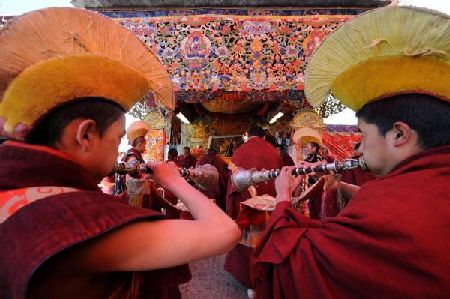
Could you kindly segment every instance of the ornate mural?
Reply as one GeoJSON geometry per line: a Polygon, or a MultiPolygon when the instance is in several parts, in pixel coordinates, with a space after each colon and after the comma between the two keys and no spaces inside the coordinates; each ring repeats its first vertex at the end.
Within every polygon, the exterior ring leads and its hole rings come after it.
{"type": "Polygon", "coordinates": [[[166,67],[177,91],[177,100],[193,101],[192,92],[200,93],[201,100],[208,100],[216,96],[215,92],[226,91],[253,93],[263,91],[275,94],[288,91],[302,91],[304,82],[304,68],[310,56],[326,36],[354,15],[365,11],[361,9],[343,10],[332,9],[324,10],[237,10],[199,9],[197,10],[137,12],[102,12],[138,35],[166,67]]]}
{"type": "Polygon", "coordinates": [[[306,61],[325,37],[339,26],[350,18],[349,16],[317,16],[283,17],[264,16],[252,17],[230,16],[203,15],[193,16],[119,19],[124,26],[137,34],[160,59],[166,67],[177,90],[193,90],[200,91],[213,90],[240,91],[263,90],[271,91],[302,90],[304,82],[303,73],[306,61]]]}
{"type": "Polygon", "coordinates": [[[144,155],[145,162],[149,160],[161,162],[164,161],[164,146],[166,142],[166,135],[164,131],[165,130],[150,129],[147,134],[146,136],[147,144],[146,151],[144,155]]]}

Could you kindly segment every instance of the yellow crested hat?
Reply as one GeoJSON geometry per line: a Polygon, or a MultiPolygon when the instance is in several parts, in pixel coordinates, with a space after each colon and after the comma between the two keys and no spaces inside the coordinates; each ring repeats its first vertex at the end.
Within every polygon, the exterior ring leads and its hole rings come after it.
{"type": "Polygon", "coordinates": [[[321,45],[313,55],[306,69],[305,76],[305,93],[308,100],[314,107],[318,107],[327,97],[330,93],[344,104],[355,111],[372,101],[393,95],[409,93],[423,93],[433,95],[444,100],[450,101],[450,21],[449,16],[441,13],[421,8],[391,6],[374,10],[356,17],[332,33],[321,45]]]}
{"type": "Polygon", "coordinates": [[[142,121],[135,121],[128,127],[127,134],[127,138],[130,145],[132,145],[132,144],[136,138],[141,137],[145,137],[149,129],[149,125],[146,122],[142,121]]]}
{"type": "Polygon", "coordinates": [[[304,127],[296,130],[293,136],[293,139],[294,143],[303,145],[311,142],[315,142],[321,146],[323,145],[322,138],[320,135],[318,131],[308,127],[304,127]]]}
{"type": "Polygon", "coordinates": [[[99,14],[88,10],[75,8],[48,8],[29,13],[12,19],[0,33],[0,130],[0,136],[22,140],[38,121],[51,110],[76,98],[91,97],[102,97],[113,101],[128,111],[136,102],[144,99],[148,92],[152,92],[157,100],[170,109],[174,108],[174,99],[172,85],[168,74],[159,61],[135,35],[110,19],[99,14]]]}

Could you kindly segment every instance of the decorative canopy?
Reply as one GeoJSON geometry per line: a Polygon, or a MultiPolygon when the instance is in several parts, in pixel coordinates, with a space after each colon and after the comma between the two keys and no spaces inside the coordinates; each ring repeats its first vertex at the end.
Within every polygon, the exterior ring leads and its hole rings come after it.
{"type": "MultiPolygon", "coordinates": [[[[175,91],[176,100],[188,103],[200,102],[205,106],[218,106],[225,93],[246,93],[247,109],[243,107],[235,110],[251,110],[249,102],[284,101],[296,101],[298,106],[304,106],[305,98],[303,91],[304,81],[304,69],[311,55],[324,38],[355,15],[364,12],[368,9],[268,9],[262,10],[240,9],[224,9],[205,8],[192,10],[124,11],[100,11],[137,35],[160,60],[169,72],[175,91]],[[208,104],[207,100],[215,103],[208,104]]],[[[344,106],[337,103],[327,102],[320,111],[323,117],[343,110],[344,106]]],[[[208,107],[216,111],[227,110],[228,106],[217,109],[208,107]]]]}
{"type": "Polygon", "coordinates": [[[322,11],[328,15],[314,15],[312,11],[303,10],[299,11],[289,11],[290,15],[284,15],[288,11],[274,11],[264,15],[254,15],[255,11],[239,11],[244,14],[227,15],[232,11],[222,11],[220,16],[214,11],[205,11],[199,15],[187,15],[187,11],[180,15],[169,12],[101,12],[121,23],[126,28],[138,35],[165,66],[170,75],[176,91],[199,91],[203,92],[228,91],[250,92],[255,91],[281,92],[288,90],[303,90],[304,80],[303,73],[306,62],[324,38],[356,14],[365,10],[332,10],[322,11]]]}
{"type": "MultiPolygon", "coordinates": [[[[171,0],[165,1],[139,0],[135,1],[115,0],[72,0],[73,5],[96,10],[117,21],[139,36],[163,63],[170,74],[176,93],[176,100],[189,103],[198,102],[213,101],[222,98],[222,92],[246,93],[253,103],[269,100],[284,101],[287,95],[290,101],[299,99],[299,106],[303,106],[304,69],[312,53],[326,36],[354,16],[370,9],[391,4],[391,0],[324,0],[240,1],[229,0],[221,1],[208,0],[192,1],[171,0]],[[268,97],[261,97],[260,92],[272,94],[268,97]]],[[[324,118],[342,110],[346,107],[330,99],[318,110],[324,118]]]]}

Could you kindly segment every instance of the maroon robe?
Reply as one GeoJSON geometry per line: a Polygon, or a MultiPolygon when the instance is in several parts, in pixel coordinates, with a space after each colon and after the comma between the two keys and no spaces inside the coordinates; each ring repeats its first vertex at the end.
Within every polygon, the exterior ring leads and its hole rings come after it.
{"type": "Polygon", "coordinates": [[[283,168],[285,166],[295,166],[295,163],[292,158],[288,153],[284,152],[282,152],[282,158],[281,156],[282,162],[282,164],[283,168]]]}
{"type": "MultiPolygon", "coordinates": [[[[280,155],[276,149],[267,141],[258,137],[251,137],[248,141],[235,150],[231,161],[237,166],[246,169],[255,169],[259,170],[266,169],[277,169],[281,168],[281,160],[280,155]]],[[[224,269],[230,273],[243,285],[248,288],[253,287],[250,277],[250,266],[249,261],[253,248],[238,244],[234,249],[229,252],[226,258],[224,269]]],[[[248,191],[240,193],[236,189],[232,184],[230,179],[228,184],[226,205],[228,215],[234,219],[238,218],[240,207],[240,203],[251,197],[248,191]]],[[[272,181],[261,183],[256,186],[257,194],[262,195],[266,194],[276,196],[274,181],[272,181]]]]}
{"type": "MultiPolygon", "coordinates": [[[[281,168],[281,159],[278,152],[270,143],[263,139],[258,137],[251,137],[248,141],[235,150],[231,162],[237,166],[247,170],[252,169],[260,170],[265,169],[277,169],[281,168]]],[[[233,186],[230,179],[228,184],[226,205],[227,207],[227,214],[233,219],[237,219],[240,208],[240,203],[251,197],[249,192],[247,191],[241,193],[233,186]]],[[[262,195],[267,194],[272,196],[276,195],[274,180],[261,183],[255,186],[258,195],[262,195]]]]}
{"type": "MultiPolygon", "coordinates": [[[[101,236],[110,231],[137,220],[146,220],[159,219],[160,215],[150,210],[131,207],[115,196],[103,194],[97,186],[97,182],[81,167],[58,152],[46,147],[7,142],[0,146],[0,192],[28,187],[58,186],[75,188],[79,191],[45,197],[23,207],[0,224],[0,298],[11,299],[21,299],[26,297],[26,290],[33,275],[39,275],[43,265],[57,255],[72,247],[94,238],[101,236]]],[[[109,279],[120,283],[106,290],[107,294],[117,294],[119,289],[129,292],[131,285],[131,276],[140,277],[140,298],[182,298],[178,289],[178,284],[188,282],[191,276],[184,267],[181,271],[176,268],[164,269],[146,272],[124,272],[106,273],[109,279]]]]}
{"type": "Polygon", "coordinates": [[[324,188],[325,181],[325,177],[321,176],[315,184],[307,189],[302,195],[302,201],[309,200],[309,217],[312,219],[318,219],[322,220],[328,217],[332,217],[337,215],[341,211],[344,206],[344,200],[340,198],[336,190],[329,190],[325,191],[324,188]]]}
{"type": "Polygon", "coordinates": [[[219,175],[218,182],[217,186],[214,186],[206,190],[199,190],[202,192],[209,198],[214,198],[221,209],[225,211],[226,207],[225,206],[225,198],[227,189],[229,174],[228,166],[224,160],[219,156],[215,153],[208,153],[200,156],[197,162],[197,167],[202,165],[209,164],[213,166],[217,169],[219,175]]]}
{"type": "Polygon", "coordinates": [[[329,155],[330,156],[328,156],[325,158],[323,159],[325,159],[327,163],[331,163],[335,162],[335,158],[329,155]]]}
{"type": "Polygon", "coordinates": [[[342,176],[341,181],[347,183],[355,185],[360,186],[367,182],[375,179],[375,175],[372,172],[363,170],[362,169],[358,167],[358,168],[346,170],[342,171],[342,176]]]}
{"type": "Polygon", "coordinates": [[[256,298],[426,298],[448,298],[450,293],[450,191],[449,187],[450,171],[450,146],[444,146],[420,153],[403,161],[385,177],[366,183],[345,208],[335,217],[329,217],[323,221],[311,220],[302,216],[290,207],[288,202],[279,203],[271,217],[260,245],[255,249],[252,272],[256,287],[256,298]]]}
{"type": "Polygon", "coordinates": [[[122,162],[126,162],[129,157],[135,157],[135,158],[138,162],[142,164],[146,162],[145,161],[142,156],[142,154],[135,148],[133,147],[129,149],[122,158],[122,162]]]}
{"type": "Polygon", "coordinates": [[[176,205],[179,199],[169,191],[165,190],[163,192],[161,187],[157,188],[153,182],[151,188],[151,193],[150,208],[154,210],[159,212],[163,209],[165,209],[165,216],[170,219],[180,219],[181,211],[176,209],[171,205],[176,205]],[[164,199],[163,197],[164,194],[164,199]]]}
{"type": "Polygon", "coordinates": [[[187,155],[183,155],[178,158],[179,160],[179,165],[183,168],[188,168],[186,169],[193,168],[194,168],[196,164],[196,160],[191,153],[187,155]]]}

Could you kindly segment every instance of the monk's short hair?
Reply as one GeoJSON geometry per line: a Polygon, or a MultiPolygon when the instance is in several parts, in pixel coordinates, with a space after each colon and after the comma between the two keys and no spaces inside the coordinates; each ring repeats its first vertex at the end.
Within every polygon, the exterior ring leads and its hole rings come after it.
{"type": "Polygon", "coordinates": [[[420,146],[424,149],[426,149],[450,144],[450,103],[430,95],[420,94],[403,94],[386,98],[369,103],[363,106],[356,114],[357,117],[363,119],[366,123],[376,125],[380,133],[384,136],[388,131],[392,129],[394,123],[398,121],[404,122],[417,132],[420,146]]]}
{"type": "Polygon", "coordinates": [[[272,146],[277,147],[278,147],[278,145],[277,141],[275,137],[271,135],[266,135],[265,138],[265,140],[269,142],[272,146]]]}
{"type": "Polygon", "coordinates": [[[249,129],[248,134],[250,136],[257,136],[261,138],[263,138],[265,136],[265,132],[264,131],[261,127],[257,126],[253,126],[249,129]]]}
{"type": "Polygon", "coordinates": [[[65,128],[69,123],[78,118],[87,119],[92,119],[95,123],[100,136],[102,136],[107,129],[125,113],[125,110],[117,104],[105,98],[91,97],[93,98],[79,98],[58,107],[48,113],[42,118],[25,138],[25,142],[31,144],[48,146],[54,148],[61,138],[65,128]]]}
{"type": "Polygon", "coordinates": [[[170,148],[168,152],[168,155],[171,157],[176,157],[178,156],[178,152],[176,148],[170,148]]]}
{"type": "Polygon", "coordinates": [[[141,136],[140,136],[136,138],[135,138],[133,142],[132,141],[132,146],[135,147],[139,144],[141,143],[145,143],[146,142],[145,137],[141,136]]]}

